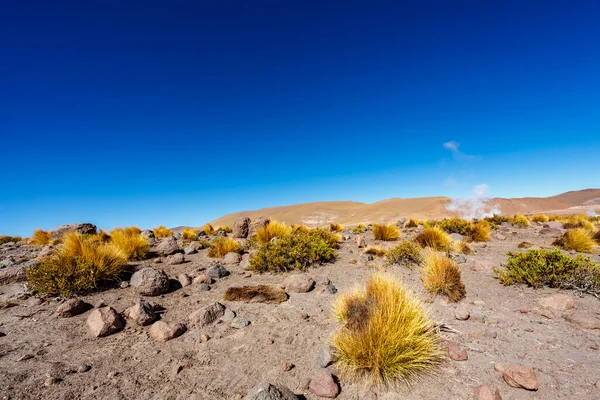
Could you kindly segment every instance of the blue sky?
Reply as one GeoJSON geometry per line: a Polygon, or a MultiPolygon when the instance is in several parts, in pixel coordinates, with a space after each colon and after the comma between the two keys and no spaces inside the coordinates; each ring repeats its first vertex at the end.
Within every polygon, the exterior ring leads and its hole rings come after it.
{"type": "Polygon", "coordinates": [[[105,1],[43,2],[4,0],[0,20],[0,124],[3,173],[0,188],[0,233],[28,235],[36,228],[50,229],[62,223],[89,221],[105,228],[134,224],[142,227],[200,225],[231,211],[322,200],[351,200],[371,202],[387,198],[442,195],[458,197],[467,195],[476,184],[488,184],[492,197],[547,196],[570,190],[600,186],[600,2],[594,1],[317,1],[290,2],[274,1],[117,2],[105,1]]]}

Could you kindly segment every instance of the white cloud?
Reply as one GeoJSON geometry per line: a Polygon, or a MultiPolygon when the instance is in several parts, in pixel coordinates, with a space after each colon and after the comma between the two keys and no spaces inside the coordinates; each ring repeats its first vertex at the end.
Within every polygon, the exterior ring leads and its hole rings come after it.
{"type": "Polygon", "coordinates": [[[457,160],[470,160],[479,159],[480,157],[472,155],[467,154],[459,150],[460,143],[459,143],[455,141],[449,141],[444,143],[443,142],[443,147],[451,152],[454,159],[457,160]]]}

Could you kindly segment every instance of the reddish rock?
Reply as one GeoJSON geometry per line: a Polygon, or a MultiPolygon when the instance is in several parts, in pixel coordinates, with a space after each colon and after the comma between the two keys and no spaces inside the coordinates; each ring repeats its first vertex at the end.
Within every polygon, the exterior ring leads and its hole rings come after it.
{"type": "Polygon", "coordinates": [[[55,314],[60,317],[65,318],[72,317],[83,313],[88,310],[91,306],[80,299],[76,298],[73,298],[68,300],[63,303],[56,309],[55,314]]]}
{"type": "Polygon", "coordinates": [[[209,276],[204,274],[203,274],[196,276],[193,280],[193,284],[198,284],[205,283],[210,284],[214,282],[212,278],[212,277],[209,276]]]}
{"type": "Polygon", "coordinates": [[[521,313],[526,314],[531,312],[532,311],[531,307],[530,307],[527,305],[523,305],[522,307],[521,305],[520,311],[521,313]]]}
{"type": "Polygon", "coordinates": [[[464,361],[468,360],[468,354],[466,350],[462,348],[457,344],[453,342],[448,342],[447,345],[447,353],[450,359],[454,360],[455,361],[464,361]]]}
{"type": "Polygon", "coordinates": [[[315,376],[310,380],[309,388],[311,392],[317,396],[327,398],[335,398],[339,393],[340,389],[338,385],[335,381],[333,376],[328,370],[322,370],[315,376]]]}
{"type": "Polygon", "coordinates": [[[540,315],[546,318],[551,319],[555,319],[556,317],[554,313],[550,310],[541,310],[540,313],[540,315]]]}
{"type": "Polygon", "coordinates": [[[179,275],[178,276],[178,280],[183,288],[191,285],[192,283],[192,279],[187,274],[183,273],[179,275]]]}
{"type": "Polygon", "coordinates": [[[559,293],[551,296],[545,297],[539,300],[538,301],[538,305],[543,308],[564,311],[575,308],[576,303],[574,298],[571,295],[559,293]]]}
{"type": "Polygon", "coordinates": [[[101,307],[93,310],[88,317],[87,324],[95,337],[104,337],[116,332],[123,328],[125,324],[120,315],[112,307],[101,307]]]}
{"type": "Polygon", "coordinates": [[[140,300],[138,302],[124,311],[125,316],[133,321],[137,324],[141,326],[145,326],[150,324],[156,320],[157,316],[152,305],[150,303],[140,300]]]}
{"type": "Polygon", "coordinates": [[[151,337],[159,341],[167,341],[182,335],[187,329],[185,325],[181,324],[169,324],[163,321],[156,321],[151,327],[149,331],[151,337]]]}
{"type": "Polygon", "coordinates": [[[580,312],[574,312],[576,313],[569,314],[564,316],[565,320],[574,324],[584,329],[600,329],[600,320],[592,314],[580,312]]]}
{"type": "Polygon", "coordinates": [[[498,389],[494,389],[488,385],[485,385],[474,388],[473,392],[473,396],[474,400],[502,400],[498,389]]]}
{"type": "Polygon", "coordinates": [[[539,386],[538,382],[537,377],[533,368],[525,366],[518,364],[511,364],[503,373],[503,378],[508,385],[512,387],[518,388],[522,388],[533,391],[538,390],[539,386]]]}

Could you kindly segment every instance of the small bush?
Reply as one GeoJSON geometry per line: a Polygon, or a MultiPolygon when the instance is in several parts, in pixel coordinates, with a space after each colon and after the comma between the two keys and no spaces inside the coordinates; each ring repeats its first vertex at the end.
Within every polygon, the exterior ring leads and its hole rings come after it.
{"type": "Polygon", "coordinates": [[[203,230],[205,234],[209,236],[214,234],[215,232],[215,231],[211,224],[205,224],[203,228],[201,229],[203,230]]]}
{"type": "Polygon", "coordinates": [[[597,295],[600,295],[600,264],[596,263],[589,258],[579,255],[574,258],[567,255],[556,248],[552,250],[534,249],[518,253],[508,252],[508,259],[503,270],[495,269],[494,272],[504,285],[510,285],[518,283],[523,283],[536,288],[547,286],[553,288],[572,289],[597,295]]]}
{"type": "Polygon", "coordinates": [[[593,252],[596,247],[596,244],[590,232],[584,228],[575,228],[567,230],[561,238],[557,240],[554,244],[558,245],[562,247],[566,250],[573,250],[578,252],[589,253],[593,252]]]}
{"type": "Polygon", "coordinates": [[[183,229],[182,234],[182,238],[185,240],[194,240],[197,238],[197,234],[199,230],[200,229],[188,228],[187,227],[183,229]]]}
{"type": "Polygon", "coordinates": [[[379,274],[370,277],[364,290],[357,289],[353,292],[345,293],[340,296],[334,305],[334,316],[343,326],[334,334],[332,341],[334,354],[339,358],[336,368],[344,378],[354,379],[369,384],[394,387],[401,383],[409,384],[418,380],[426,373],[439,365],[443,358],[441,340],[427,311],[414,295],[391,277],[379,274]]]}
{"type": "MultiPolygon", "coordinates": [[[[128,260],[142,260],[146,257],[150,250],[150,246],[147,240],[141,236],[141,230],[136,227],[130,227],[123,229],[117,228],[110,232],[110,242],[124,253],[128,260]]],[[[100,238],[102,242],[104,238],[100,238]]]]}
{"type": "Polygon", "coordinates": [[[331,223],[330,226],[330,230],[333,232],[341,232],[343,230],[343,226],[341,224],[337,223],[331,223]]]}
{"type": "Polygon", "coordinates": [[[518,226],[522,227],[526,227],[530,226],[530,223],[528,218],[523,215],[517,214],[511,219],[511,223],[518,226]]]}
{"type": "Polygon", "coordinates": [[[308,229],[305,224],[299,225],[294,224],[294,225],[291,226],[292,231],[295,232],[307,232],[308,230],[308,229]]]}
{"type": "Polygon", "coordinates": [[[0,235],[0,245],[5,243],[12,242],[18,242],[22,240],[22,238],[18,236],[10,236],[0,235]]]}
{"type": "Polygon", "coordinates": [[[381,246],[371,245],[369,245],[364,249],[363,254],[370,254],[376,256],[382,257],[386,255],[386,249],[381,246]]]}
{"type": "Polygon", "coordinates": [[[208,252],[208,256],[215,258],[220,258],[224,257],[227,253],[234,252],[240,252],[241,249],[239,243],[234,239],[230,237],[223,237],[221,236],[212,241],[208,252]]]}
{"type": "Polygon", "coordinates": [[[153,229],[154,234],[156,238],[162,238],[166,237],[171,236],[174,234],[171,230],[161,225],[158,227],[153,229]]]}
{"type": "Polygon", "coordinates": [[[469,231],[469,235],[473,241],[478,242],[486,242],[490,240],[490,236],[491,228],[488,222],[484,220],[481,220],[476,223],[472,224],[469,231]]]}
{"type": "Polygon", "coordinates": [[[400,231],[398,229],[394,224],[386,225],[381,225],[377,223],[373,223],[373,233],[376,240],[390,241],[394,241],[398,239],[400,235],[400,231]]]}
{"type": "Polygon", "coordinates": [[[402,240],[398,245],[388,251],[387,254],[388,261],[393,264],[397,264],[409,266],[413,264],[418,264],[421,260],[421,249],[417,246],[411,242],[407,240],[402,240]]]}
{"type": "Polygon", "coordinates": [[[231,227],[227,226],[220,226],[213,231],[218,232],[222,231],[226,233],[232,233],[233,231],[233,229],[231,227]]]}
{"type": "Polygon", "coordinates": [[[495,226],[502,225],[500,224],[508,222],[510,223],[512,221],[510,217],[505,216],[496,214],[492,215],[494,216],[489,217],[485,217],[484,220],[495,226]]]}
{"type": "Polygon", "coordinates": [[[292,233],[292,228],[282,223],[275,221],[271,221],[265,226],[257,229],[256,233],[256,237],[259,243],[265,243],[270,242],[274,238],[282,238],[288,236],[292,233]]]}
{"type": "Polygon", "coordinates": [[[420,223],[419,219],[415,218],[411,218],[405,223],[405,227],[408,228],[414,228],[418,227],[420,223]]]}
{"type": "Polygon", "coordinates": [[[437,227],[433,227],[431,228],[427,228],[421,233],[416,236],[414,240],[418,244],[423,247],[429,247],[435,250],[442,251],[449,251],[451,244],[451,240],[447,234],[444,231],[437,227]]]}
{"type": "Polygon", "coordinates": [[[337,238],[327,230],[321,229],[312,229],[305,232],[301,230],[279,238],[275,241],[269,241],[262,244],[256,253],[250,260],[250,265],[249,269],[261,272],[267,271],[278,272],[284,272],[296,269],[303,270],[307,269],[312,264],[332,261],[337,255],[335,250],[338,246],[337,238]]]}
{"type": "Polygon", "coordinates": [[[532,217],[532,222],[542,222],[540,223],[548,222],[549,220],[548,216],[547,216],[543,214],[537,214],[532,217]]]}
{"type": "Polygon", "coordinates": [[[460,240],[462,241],[455,242],[454,245],[454,249],[459,253],[467,255],[471,254],[473,252],[472,248],[468,242],[464,240],[460,240]]]}
{"type": "Polygon", "coordinates": [[[582,228],[593,233],[594,229],[594,225],[589,220],[587,216],[579,215],[573,215],[568,217],[563,224],[564,229],[582,228]]]}
{"type": "Polygon", "coordinates": [[[472,222],[468,221],[458,218],[454,217],[450,218],[437,221],[438,222],[434,225],[448,233],[457,233],[465,236],[470,235],[472,227],[472,222]]]}
{"type": "Polygon", "coordinates": [[[127,256],[112,243],[101,243],[95,235],[84,235],[74,232],[63,235],[62,242],[51,256],[43,260],[41,264],[27,269],[26,273],[27,279],[33,290],[45,294],[59,294],[63,296],[84,292],[98,288],[104,282],[117,280],[119,275],[126,269],[127,256]]]}
{"type": "Polygon", "coordinates": [[[44,231],[40,229],[36,229],[33,234],[29,241],[30,244],[40,246],[49,244],[51,238],[49,232],[44,231]]]}
{"type": "Polygon", "coordinates": [[[436,294],[441,294],[446,296],[453,302],[457,302],[464,298],[466,294],[465,287],[461,280],[461,273],[459,268],[450,258],[443,254],[432,250],[427,250],[422,264],[423,268],[421,278],[426,289],[430,292],[436,294]]]}

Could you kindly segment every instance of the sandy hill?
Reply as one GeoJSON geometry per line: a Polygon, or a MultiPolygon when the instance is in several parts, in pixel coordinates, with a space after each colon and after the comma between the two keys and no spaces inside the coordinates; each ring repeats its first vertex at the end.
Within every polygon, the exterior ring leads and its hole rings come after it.
{"type": "MultiPolygon", "coordinates": [[[[258,210],[244,211],[226,215],[211,222],[212,226],[225,225],[232,226],[235,219],[241,216],[247,216],[253,219],[262,216],[291,224],[305,224],[309,226],[318,226],[333,222],[350,225],[366,222],[380,221],[385,223],[392,222],[404,217],[431,218],[441,218],[458,214],[448,210],[447,207],[453,199],[441,197],[405,198],[393,198],[369,204],[360,202],[346,201],[316,202],[266,208],[258,210]]],[[[488,200],[488,204],[493,204],[499,208],[502,214],[509,215],[520,213],[530,214],[535,213],[578,213],[585,212],[591,209],[600,210],[600,189],[587,189],[576,191],[572,191],[545,198],[528,197],[520,198],[494,198],[488,200]]]]}

